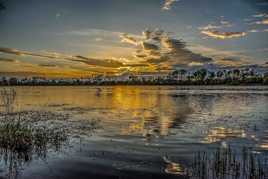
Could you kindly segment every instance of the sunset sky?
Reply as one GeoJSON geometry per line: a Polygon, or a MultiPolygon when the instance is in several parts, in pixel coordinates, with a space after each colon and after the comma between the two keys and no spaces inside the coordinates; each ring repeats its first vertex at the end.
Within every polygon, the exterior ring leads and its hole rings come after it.
{"type": "Polygon", "coordinates": [[[209,65],[214,67],[229,66],[239,66],[251,64],[265,64],[268,60],[268,0],[262,0],[126,0],[2,0],[5,7],[0,13],[0,74],[6,74],[58,76],[87,76],[93,74],[118,74],[126,72],[168,72],[175,69],[184,68],[205,67],[209,65]]]}

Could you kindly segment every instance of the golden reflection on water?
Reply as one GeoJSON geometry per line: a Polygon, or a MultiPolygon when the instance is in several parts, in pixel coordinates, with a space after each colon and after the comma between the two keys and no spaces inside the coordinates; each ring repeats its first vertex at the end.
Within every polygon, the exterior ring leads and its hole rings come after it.
{"type": "Polygon", "coordinates": [[[213,143],[217,142],[222,141],[227,138],[245,138],[246,136],[246,134],[244,130],[240,129],[234,129],[222,127],[216,127],[209,130],[207,135],[204,141],[202,142],[207,143],[213,143]]]}
{"type": "MultiPolygon", "coordinates": [[[[16,87],[17,95],[15,106],[15,111],[36,110],[46,110],[73,114],[84,119],[92,118],[101,120],[106,130],[110,129],[122,135],[140,135],[146,137],[151,137],[168,136],[173,129],[184,129],[188,135],[197,131],[201,130],[210,123],[233,123],[239,126],[241,116],[245,115],[254,114],[258,115],[259,111],[264,112],[268,107],[267,100],[267,96],[255,96],[240,94],[232,94],[220,95],[216,93],[212,94],[185,93],[172,87],[142,86],[124,86],[102,87],[67,87],[16,87]]],[[[212,126],[209,131],[205,131],[206,136],[203,138],[205,143],[211,143],[218,142],[227,138],[238,137],[243,138],[247,137],[245,130],[236,128],[228,127],[223,124],[219,127],[212,126]]],[[[262,147],[266,148],[268,143],[264,143],[262,147]]],[[[258,120],[253,116],[251,120],[258,120]]]]}

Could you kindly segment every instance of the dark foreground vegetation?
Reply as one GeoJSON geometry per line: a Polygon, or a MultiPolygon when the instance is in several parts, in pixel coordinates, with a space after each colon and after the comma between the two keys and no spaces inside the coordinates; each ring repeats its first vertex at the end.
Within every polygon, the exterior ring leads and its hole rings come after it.
{"type": "Polygon", "coordinates": [[[199,152],[195,155],[194,162],[192,168],[192,174],[193,178],[202,179],[268,179],[268,156],[261,153],[255,152],[252,149],[244,147],[243,149],[239,150],[235,148],[228,147],[226,148],[219,148],[214,151],[199,152]]]}
{"type": "Polygon", "coordinates": [[[6,178],[17,178],[24,165],[30,162],[33,158],[38,159],[45,160],[49,149],[52,149],[56,151],[59,151],[63,143],[67,142],[67,136],[64,130],[54,129],[46,127],[34,127],[29,124],[17,120],[15,121],[1,121],[0,126],[0,163],[4,163],[5,168],[7,169],[6,174],[6,178]]]}
{"type": "Polygon", "coordinates": [[[172,162],[165,158],[164,159],[168,164],[168,165],[165,171],[168,173],[171,173],[178,176],[178,178],[189,179],[268,179],[268,156],[263,153],[258,152],[254,152],[253,148],[243,147],[242,149],[228,146],[229,147],[219,147],[212,149],[195,153],[191,164],[187,168],[183,169],[179,163],[172,162]]]}

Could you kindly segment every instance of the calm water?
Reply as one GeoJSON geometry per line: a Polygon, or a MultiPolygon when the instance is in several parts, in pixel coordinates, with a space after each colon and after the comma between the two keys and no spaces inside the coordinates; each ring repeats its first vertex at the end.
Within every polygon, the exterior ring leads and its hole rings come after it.
{"type": "MultiPolygon", "coordinates": [[[[87,121],[94,120],[99,124],[95,132],[80,131],[71,127],[68,132],[69,140],[67,145],[57,152],[49,152],[45,160],[35,159],[23,166],[18,178],[71,178],[78,176],[87,178],[91,176],[107,176],[134,177],[144,176],[153,177],[157,176],[170,177],[176,177],[176,171],[169,170],[167,159],[177,164],[178,167],[186,168],[191,162],[193,154],[201,150],[209,150],[214,147],[230,145],[237,149],[245,146],[252,147],[253,152],[268,155],[268,87],[228,87],[224,86],[210,87],[141,86],[116,86],[112,87],[15,87],[17,95],[14,105],[14,111],[32,111],[51,112],[57,114],[66,115],[66,125],[69,121],[79,123],[81,127],[87,126],[87,121]]],[[[0,167],[0,177],[5,169],[4,163],[0,167]]],[[[1,106],[2,112],[5,107],[1,106]]]]}

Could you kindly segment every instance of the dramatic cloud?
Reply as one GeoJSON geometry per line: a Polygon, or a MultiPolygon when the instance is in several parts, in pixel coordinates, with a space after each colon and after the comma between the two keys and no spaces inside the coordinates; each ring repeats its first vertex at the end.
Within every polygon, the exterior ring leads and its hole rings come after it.
{"type": "Polygon", "coordinates": [[[176,2],[180,1],[178,0],[165,0],[164,7],[163,5],[162,10],[170,10],[172,5],[176,2]]]}
{"type": "Polygon", "coordinates": [[[247,33],[245,32],[222,32],[214,30],[205,30],[201,31],[201,33],[210,37],[218,39],[229,39],[242,37],[247,35],[247,33]]]}
{"type": "Polygon", "coordinates": [[[135,45],[137,49],[135,55],[134,53],[134,58],[142,62],[151,64],[158,70],[162,68],[162,67],[172,69],[173,67],[177,67],[181,65],[186,66],[196,63],[200,64],[209,63],[213,61],[212,59],[193,52],[185,47],[187,47],[186,43],[181,40],[174,38],[170,37],[168,33],[158,29],[152,30],[147,29],[142,33],[144,38],[140,39],[135,38],[131,40],[135,42],[133,45],[135,45]]]}
{"type": "Polygon", "coordinates": [[[202,64],[211,62],[213,61],[211,58],[205,57],[203,55],[195,53],[186,48],[186,43],[176,39],[167,38],[162,40],[163,47],[167,49],[168,51],[167,53],[170,59],[171,64],[176,65],[181,64],[185,65],[189,65],[193,63],[202,63],[202,64]]]}
{"type": "MultiPolygon", "coordinates": [[[[121,33],[117,33],[117,43],[119,43],[118,36],[121,38],[121,43],[128,43],[132,50],[129,54],[129,57],[126,61],[119,58],[93,58],[82,55],[68,55],[60,53],[43,51],[33,52],[8,48],[0,48],[0,52],[4,54],[9,54],[19,56],[26,56],[46,58],[52,60],[50,61],[38,62],[39,69],[43,69],[55,71],[61,69],[60,63],[64,62],[64,68],[66,71],[66,66],[69,65],[68,69],[70,74],[93,73],[119,73],[127,71],[134,72],[166,72],[175,69],[179,67],[184,68],[190,68],[204,66],[211,64],[215,64],[224,66],[231,65],[235,66],[243,63],[245,61],[231,58],[222,58],[214,60],[210,57],[204,56],[204,51],[196,51],[192,49],[182,40],[174,37],[169,33],[159,29],[146,29],[140,35],[121,33]],[[64,61],[57,61],[62,60],[64,61]]],[[[226,32],[212,31],[211,29],[217,28],[211,25],[202,29],[203,34],[206,31],[212,34],[206,33],[206,35],[216,38],[222,39],[239,37],[247,34],[244,32],[226,32]]],[[[231,24],[226,21],[221,21],[221,26],[228,26],[231,24]]],[[[2,61],[12,61],[7,59],[2,61]]]]}

